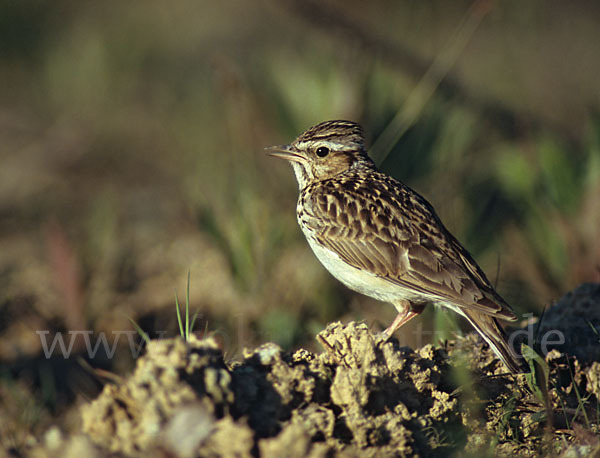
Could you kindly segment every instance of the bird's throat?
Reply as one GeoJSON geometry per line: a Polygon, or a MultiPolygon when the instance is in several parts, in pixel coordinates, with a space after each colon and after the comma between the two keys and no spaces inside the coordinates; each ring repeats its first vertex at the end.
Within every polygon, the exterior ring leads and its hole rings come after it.
{"type": "Polygon", "coordinates": [[[304,165],[297,162],[291,162],[300,190],[302,190],[309,182],[309,176],[307,171],[304,165]]]}

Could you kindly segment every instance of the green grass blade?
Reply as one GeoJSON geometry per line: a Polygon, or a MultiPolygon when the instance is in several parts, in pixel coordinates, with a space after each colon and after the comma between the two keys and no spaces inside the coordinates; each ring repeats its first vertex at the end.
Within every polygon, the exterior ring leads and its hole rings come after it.
{"type": "Polygon", "coordinates": [[[175,291],[175,298],[176,308],[177,318],[179,329],[180,335],[183,339],[184,337],[184,333],[181,316],[180,309],[178,301],[177,291],[175,291]]]}
{"type": "Polygon", "coordinates": [[[579,391],[576,381],[575,381],[573,372],[570,365],[568,364],[569,371],[571,377],[572,385],[578,401],[578,405],[575,414],[574,421],[577,416],[579,409],[581,409],[585,422],[587,428],[590,429],[590,422],[586,411],[585,406],[586,401],[582,397],[579,391]]]}
{"type": "Polygon", "coordinates": [[[138,333],[146,343],[147,345],[150,341],[150,338],[144,330],[131,318],[127,316],[126,317],[132,324],[138,333]]]}
{"type": "Polygon", "coordinates": [[[548,393],[549,367],[545,360],[530,347],[523,343],[521,347],[522,354],[530,368],[530,372],[524,375],[531,390],[534,394],[544,405],[548,405],[548,393]]]}
{"type": "Polygon", "coordinates": [[[190,329],[189,322],[189,300],[190,280],[191,272],[188,270],[187,288],[186,293],[186,301],[185,322],[185,341],[187,342],[189,338],[190,329]]]}
{"type": "Polygon", "coordinates": [[[195,323],[198,315],[199,313],[199,311],[196,311],[193,316],[192,319],[190,327],[190,331],[192,331],[194,328],[195,323]]]}
{"type": "Polygon", "coordinates": [[[597,336],[599,340],[598,341],[600,344],[600,334],[593,324],[589,319],[586,319],[587,322],[596,336],[597,336]]]}

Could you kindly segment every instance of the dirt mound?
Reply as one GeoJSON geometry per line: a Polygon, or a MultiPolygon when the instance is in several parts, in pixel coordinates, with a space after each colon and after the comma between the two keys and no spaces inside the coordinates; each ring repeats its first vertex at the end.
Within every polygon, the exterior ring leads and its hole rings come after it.
{"type": "Polygon", "coordinates": [[[550,342],[555,342],[547,344],[549,349],[555,348],[564,353],[577,357],[582,363],[600,361],[600,283],[584,283],[565,295],[544,314],[538,326],[534,325],[536,335],[541,336],[547,335],[550,342]]]}
{"type": "Polygon", "coordinates": [[[440,347],[428,345],[416,351],[398,345],[397,340],[381,341],[363,323],[333,324],[316,337],[325,350],[317,355],[301,349],[292,354],[271,343],[245,353],[242,362],[226,362],[215,340],[192,337],[187,343],[179,338],[149,342],[146,354],[139,359],[134,373],[120,383],[107,385],[98,398],[82,407],[82,434],[64,439],[55,431],[37,451],[39,457],[59,453],[64,456],[103,455],[109,452],[132,456],[314,456],[447,456],[456,454],[537,456],[541,454],[559,454],[567,450],[584,456],[598,451],[600,376],[600,363],[584,364],[553,349],[546,358],[549,382],[509,374],[475,333],[440,347]]]}
{"type": "Polygon", "coordinates": [[[131,454],[159,446],[182,455],[188,455],[183,439],[196,443],[190,450],[201,450],[203,456],[240,454],[247,457],[257,452],[272,456],[318,456],[334,451],[356,454],[369,450],[373,453],[410,454],[442,447],[436,432],[446,425],[460,422],[454,385],[442,375],[447,372],[447,354],[428,345],[417,353],[405,348],[398,348],[395,342],[379,343],[364,324],[351,323],[345,327],[336,322],[318,336],[327,351],[317,356],[303,350],[289,355],[272,343],[246,353],[243,362],[227,367],[214,340],[191,339],[187,345],[180,339],[152,342],[133,375],[123,385],[107,387],[99,398],[82,410],[84,432],[111,451],[131,454]]]}

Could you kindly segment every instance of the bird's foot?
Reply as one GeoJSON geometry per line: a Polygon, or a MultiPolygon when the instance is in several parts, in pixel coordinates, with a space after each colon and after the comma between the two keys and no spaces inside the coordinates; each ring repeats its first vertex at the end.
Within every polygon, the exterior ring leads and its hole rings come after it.
{"type": "Polygon", "coordinates": [[[377,334],[376,334],[375,338],[376,344],[385,343],[391,336],[392,335],[388,333],[388,329],[387,329],[383,331],[377,334]]]}

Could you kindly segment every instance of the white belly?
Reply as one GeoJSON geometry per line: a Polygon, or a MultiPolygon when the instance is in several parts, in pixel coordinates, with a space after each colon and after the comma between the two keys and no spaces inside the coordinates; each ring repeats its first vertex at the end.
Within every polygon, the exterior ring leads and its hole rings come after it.
{"type": "Polygon", "coordinates": [[[369,272],[350,266],[335,253],[323,247],[317,242],[313,238],[310,233],[305,233],[307,239],[314,253],[320,261],[333,276],[349,288],[353,290],[378,300],[392,303],[401,300],[408,300],[412,302],[421,302],[426,301],[437,302],[435,298],[427,298],[410,290],[369,272]]]}

